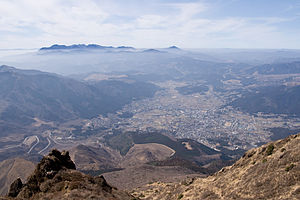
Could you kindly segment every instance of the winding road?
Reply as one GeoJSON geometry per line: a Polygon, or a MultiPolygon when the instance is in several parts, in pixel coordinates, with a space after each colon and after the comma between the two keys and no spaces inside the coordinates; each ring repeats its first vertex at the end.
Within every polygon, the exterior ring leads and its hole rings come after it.
{"type": "MultiPolygon", "coordinates": [[[[51,144],[52,144],[51,139],[54,143],[58,144],[59,144],[59,143],[55,141],[55,140],[51,138],[51,133],[50,133],[47,138],[46,138],[48,142],[47,146],[43,148],[43,149],[38,152],[40,154],[48,149],[51,144]]],[[[23,141],[23,142],[17,145],[12,145],[7,147],[1,148],[0,147],[0,152],[10,149],[18,147],[22,147],[22,146],[26,140],[30,137],[33,137],[31,136],[27,136],[23,141]]],[[[27,153],[30,154],[35,147],[40,143],[40,140],[38,136],[36,135],[32,136],[35,137],[36,143],[33,145],[31,147],[28,151],[27,153]]]]}
{"type": "Polygon", "coordinates": [[[34,149],[36,145],[38,145],[40,141],[38,137],[38,136],[35,135],[37,142],[38,143],[36,143],[31,147],[27,153],[30,154],[30,152],[34,149]]]}
{"type": "Polygon", "coordinates": [[[51,142],[49,138],[47,137],[48,142],[47,146],[38,152],[40,154],[48,148],[51,144],[51,142]]]}

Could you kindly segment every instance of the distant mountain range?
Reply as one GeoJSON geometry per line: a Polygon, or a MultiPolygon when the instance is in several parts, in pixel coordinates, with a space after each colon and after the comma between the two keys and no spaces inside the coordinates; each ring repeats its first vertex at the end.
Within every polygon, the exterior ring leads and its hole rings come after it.
{"type": "Polygon", "coordinates": [[[55,44],[49,47],[44,47],[40,48],[41,51],[48,50],[84,50],[107,49],[118,49],[129,50],[133,50],[136,48],[124,46],[115,47],[109,46],[103,46],[95,44],[87,44],[89,45],[83,44],[79,44],[67,45],[63,45],[55,44]]]}
{"type": "MultiPolygon", "coordinates": [[[[120,50],[124,51],[137,50],[136,48],[128,46],[120,46],[116,47],[110,46],[104,46],[96,44],[82,44],[64,45],[55,44],[49,47],[43,47],[38,50],[42,51],[61,50],[120,50]]],[[[155,49],[145,49],[147,50],[143,50],[143,52],[157,52],[155,53],[162,52],[162,51],[155,49]]],[[[169,50],[179,50],[181,49],[175,46],[171,46],[167,48],[164,49],[169,50]]]]}

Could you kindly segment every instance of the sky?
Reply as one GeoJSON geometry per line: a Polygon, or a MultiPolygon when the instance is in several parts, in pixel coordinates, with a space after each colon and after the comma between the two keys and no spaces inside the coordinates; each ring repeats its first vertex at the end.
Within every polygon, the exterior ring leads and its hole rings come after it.
{"type": "Polygon", "coordinates": [[[139,48],[160,48],[174,45],[184,48],[277,48],[300,49],[300,0],[0,0],[0,49],[29,48],[38,48],[55,44],[86,44],[93,43],[111,46],[131,46],[139,48]]]}

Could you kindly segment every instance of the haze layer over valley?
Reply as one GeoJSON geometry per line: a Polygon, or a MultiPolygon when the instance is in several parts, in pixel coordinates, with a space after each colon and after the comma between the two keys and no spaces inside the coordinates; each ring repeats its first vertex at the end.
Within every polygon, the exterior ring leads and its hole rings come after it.
{"type": "MultiPolygon", "coordinates": [[[[71,156],[80,171],[94,175],[104,174],[108,182],[120,188],[129,190],[144,185],[149,182],[165,180],[173,182],[177,182],[187,177],[202,177],[215,172],[242,156],[245,151],[271,141],[283,138],[300,130],[300,75],[300,51],[296,50],[256,50],[185,50],[175,46],[159,49],[141,49],[130,47],[116,47],[92,45],[56,45],[45,47],[31,53],[1,58],[0,78],[0,160],[6,163],[25,163],[29,161],[13,160],[20,157],[34,163],[53,148],[70,150],[71,156]],[[248,58],[260,54],[266,55],[253,62],[248,62],[248,58]]],[[[1,183],[3,187],[3,193],[8,190],[9,181],[4,175],[1,183]]]]}
{"type": "Polygon", "coordinates": [[[15,60],[23,62],[15,66],[39,69],[43,69],[43,65],[47,65],[47,70],[59,74],[69,74],[68,78],[46,73],[22,71],[3,66],[1,72],[6,84],[2,84],[3,91],[2,120],[30,124],[37,129],[44,123],[48,126],[53,125],[57,133],[64,132],[60,136],[52,134],[54,138],[58,137],[63,141],[73,137],[79,137],[81,141],[85,134],[73,134],[83,132],[87,129],[91,130],[101,128],[103,133],[108,134],[117,128],[123,131],[148,130],[164,130],[179,138],[192,138],[214,148],[218,146],[232,149],[248,149],[277,137],[279,131],[299,129],[299,94],[299,64],[298,60],[300,53],[296,50],[286,50],[281,54],[276,50],[240,50],[230,51],[220,50],[204,52],[182,50],[175,46],[163,49],[136,49],[132,47],[109,47],[97,45],[54,45],[48,48],[43,48],[32,54],[23,54],[20,59],[14,55],[15,60]],[[249,64],[238,55],[250,56],[257,54],[265,54],[267,59],[259,61],[260,64],[249,64]],[[67,132],[61,130],[71,128],[61,125],[71,120],[80,120],[80,125],[76,125],[77,129],[67,132]],[[25,98],[21,88],[34,87],[28,92],[28,98],[17,102],[16,95],[23,95],[18,98],[25,98]],[[34,106],[38,105],[34,92],[35,88],[41,97],[40,104],[47,103],[47,106],[39,107],[38,111],[34,106]],[[25,116],[15,111],[16,116],[8,116],[12,110],[20,110],[20,105],[25,116]],[[237,61],[232,60],[229,62],[222,58],[230,53],[231,58],[238,57],[237,61]],[[124,91],[123,100],[118,97],[124,91]],[[63,112],[59,114],[54,109],[58,109],[63,112]],[[14,101],[14,106],[7,106],[14,101]],[[14,76],[22,77],[15,80],[14,76]],[[114,96],[119,98],[112,101],[114,96]],[[108,96],[103,99],[103,94],[108,96]],[[32,72],[34,78],[30,78],[32,72]],[[54,91],[49,92],[48,88],[54,91]],[[9,86],[7,80],[11,82],[9,86]],[[139,93],[139,89],[144,93],[139,93]],[[48,100],[53,102],[49,104],[48,100]]]}

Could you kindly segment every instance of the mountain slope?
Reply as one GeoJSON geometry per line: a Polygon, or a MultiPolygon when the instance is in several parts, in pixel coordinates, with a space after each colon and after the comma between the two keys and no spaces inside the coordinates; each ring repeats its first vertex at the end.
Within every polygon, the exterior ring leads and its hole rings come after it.
{"type": "Polygon", "coordinates": [[[105,136],[105,141],[106,145],[119,151],[123,159],[119,166],[124,169],[106,173],[103,174],[107,181],[119,188],[128,190],[145,185],[150,182],[159,181],[165,181],[176,182],[187,177],[193,177],[206,176],[218,170],[222,167],[228,165],[231,159],[221,152],[216,151],[202,144],[190,139],[176,139],[165,133],[159,131],[147,132],[138,131],[128,132],[116,132],[114,134],[105,136]]]}
{"type": "Polygon", "coordinates": [[[205,165],[214,161],[229,160],[231,159],[221,152],[216,151],[200,143],[193,140],[187,139],[178,139],[172,138],[165,133],[158,131],[151,132],[127,132],[117,133],[110,135],[105,136],[105,143],[112,148],[120,151],[121,155],[126,155],[130,148],[135,144],[144,144],[155,143],[163,145],[170,148],[176,152],[171,157],[177,157],[191,162],[195,162],[199,165],[205,165]]]}
{"type": "Polygon", "coordinates": [[[298,61],[294,62],[286,63],[280,63],[268,64],[251,68],[247,70],[247,73],[251,74],[257,72],[260,74],[269,74],[267,75],[274,74],[296,74],[300,73],[300,62],[298,61]]]}
{"type": "Polygon", "coordinates": [[[53,121],[60,122],[78,118],[89,118],[94,117],[100,114],[106,114],[117,110],[134,99],[139,99],[152,96],[158,88],[150,83],[133,82],[129,83],[127,82],[114,80],[102,81],[95,83],[82,82],[53,74],[38,71],[28,70],[20,70],[6,66],[0,66],[0,122],[13,123],[20,125],[27,125],[34,122],[33,118],[37,118],[46,121],[53,121]]]}
{"type": "Polygon", "coordinates": [[[260,112],[267,113],[284,114],[300,116],[300,86],[288,87],[290,86],[270,86],[268,87],[262,87],[254,89],[250,91],[245,92],[242,97],[238,98],[229,104],[234,107],[238,108],[245,112],[254,113],[260,112]]]}
{"type": "Polygon", "coordinates": [[[118,167],[118,164],[121,159],[121,157],[116,151],[106,148],[95,147],[80,145],[78,145],[70,150],[70,155],[72,159],[76,165],[79,170],[84,172],[91,173],[91,172],[99,174],[107,171],[111,171],[118,167]]]}
{"type": "Polygon", "coordinates": [[[155,143],[150,143],[146,144],[134,144],[134,146],[130,148],[126,155],[124,157],[121,163],[121,166],[124,167],[135,166],[153,161],[157,161],[166,159],[173,155],[175,152],[174,150],[164,145],[155,143]]]}
{"type": "Polygon", "coordinates": [[[142,199],[187,199],[191,200],[196,199],[262,199],[300,199],[300,134],[289,136],[285,139],[269,143],[258,148],[250,150],[239,160],[232,166],[223,168],[222,170],[212,176],[206,178],[192,179],[184,181],[180,184],[153,183],[138,189],[132,193],[142,199]]]}

